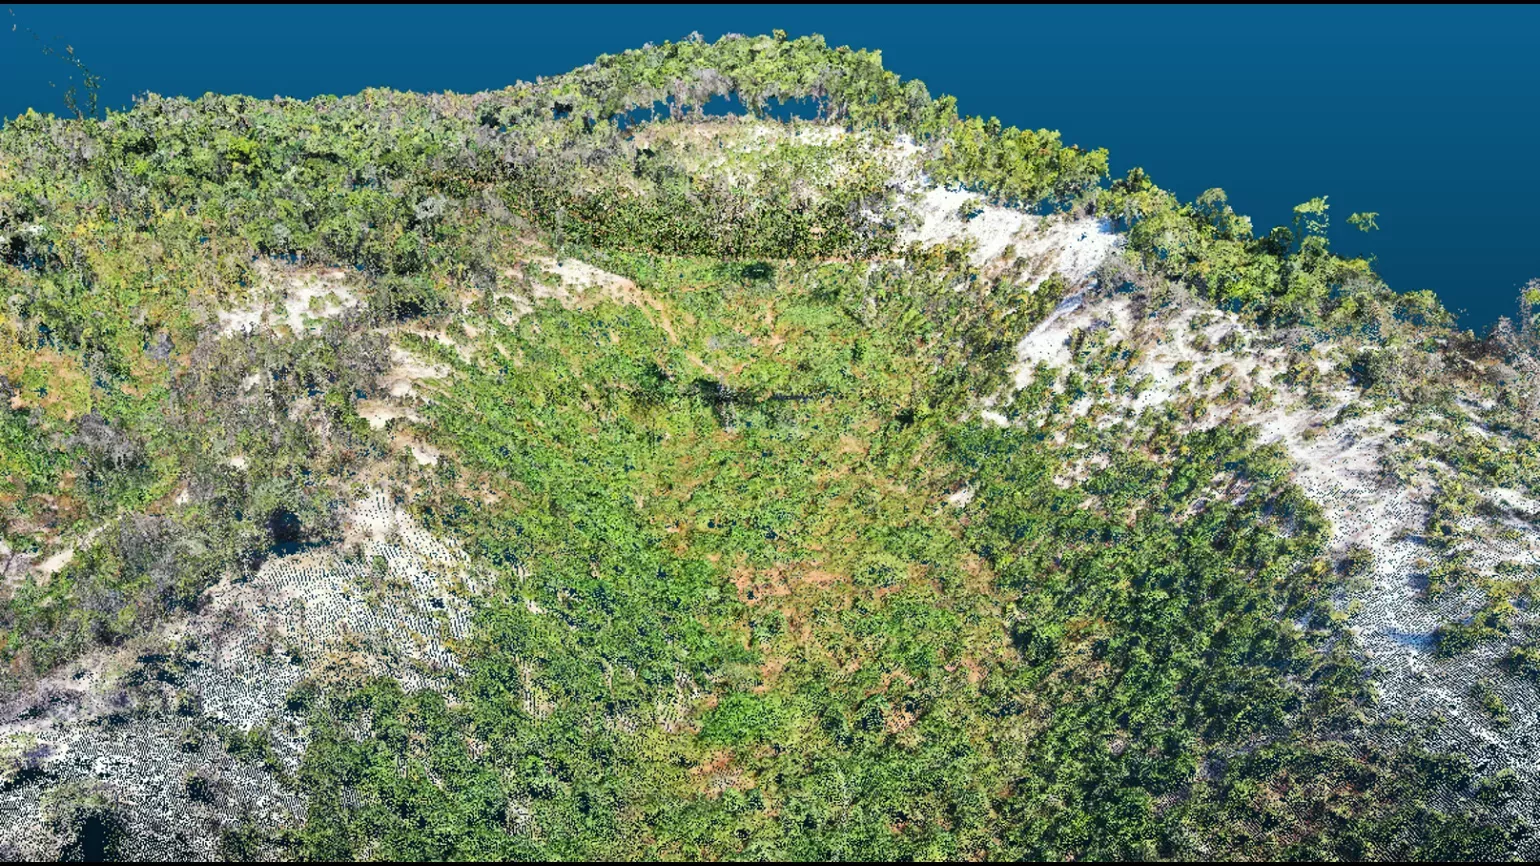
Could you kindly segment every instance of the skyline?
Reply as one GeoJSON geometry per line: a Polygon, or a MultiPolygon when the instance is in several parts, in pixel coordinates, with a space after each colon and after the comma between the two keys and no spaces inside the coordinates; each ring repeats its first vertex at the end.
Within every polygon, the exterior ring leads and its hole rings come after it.
{"type": "Polygon", "coordinates": [[[934,19],[941,7],[895,7],[874,18],[863,6],[783,7],[609,6],[599,15],[556,7],[379,7],[307,6],[298,26],[272,20],[269,7],[71,6],[11,6],[11,47],[0,53],[0,78],[16,83],[0,96],[0,116],[12,117],[29,106],[61,113],[69,68],[39,51],[44,44],[69,45],[103,80],[102,105],[123,108],[137,92],[195,96],[208,92],[305,98],[378,86],[404,90],[473,92],[569,71],[594,57],[699,32],[710,41],[727,32],[822,33],[831,44],[880,49],[887,69],[925,82],[933,95],[954,94],[963,113],[998,116],[1005,124],[1061,130],[1066,142],[1110,149],[1113,178],[1138,165],[1185,201],[1219,186],[1260,231],[1289,221],[1293,205],[1324,194],[1333,205],[1332,242],[1343,254],[1374,256],[1377,270],[1398,292],[1432,288],[1467,327],[1484,333],[1501,315],[1513,316],[1519,286],[1540,272],[1527,203],[1540,195],[1540,177],[1513,170],[1510,155],[1540,145],[1540,110],[1524,96],[1540,84],[1540,72],[1524,62],[1540,45],[1540,10],[1499,7],[1118,7],[1116,15],[1074,7],[948,7],[940,38],[934,19]],[[1379,231],[1363,236],[1344,222],[1351,211],[1379,212],[1379,231]],[[1035,40],[1022,33],[1076,33],[1073,39],[1035,40]],[[1449,220],[1455,202],[1469,218],[1449,220]],[[1244,38],[1244,52],[1225,49],[1244,38]]]}

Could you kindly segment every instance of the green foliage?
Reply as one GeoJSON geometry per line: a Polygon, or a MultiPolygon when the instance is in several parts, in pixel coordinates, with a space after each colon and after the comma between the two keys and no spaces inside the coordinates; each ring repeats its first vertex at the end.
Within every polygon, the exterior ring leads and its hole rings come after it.
{"type": "Polygon", "coordinates": [[[1435,634],[1438,654],[1444,657],[1451,657],[1466,652],[1483,643],[1501,637],[1506,631],[1503,619],[1493,611],[1481,611],[1469,622],[1448,623],[1439,627],[1435,634]]]}
{"type": "MultiPolygon", "coordinates": [[[[958,423],[950,369],[911,349],[916,335],[978,311],[917,303],[926,295],[864,265],[781,266],[770,283],[709,262],[627,254],[602,260],[668,309],[672,334],[642,308],[601,305],[578,313],[547,305],[495,335],[510,362],[487,366],[456,361],[457,385],[434,410],[442,447],[459,449],[468,477],[517,495],[491,507],[445,487],[425,501],[439,529],[466,540],[480,561],[502,564],[503,586],[485,600],[459,703],[381,683],[315,704],[315,738],[300,778],[313,803],[301,849],[310,857],[948,857],[1180,856],[1227,850],[1290,851],[1280,837],[1337,858],[1409,851],[1401,832],[1447,767],[1402,750],[1376,748],[1361,719],[1371,699],[1328,601],[1338,578],[1325,559],[1325,520],[1289,481],[1286,457],[1235,426],[1187,436],[1150,430],[1132,443],[1099,442],[1122,456],[1113,466],[1065,489],[1052,482],[1078,451],[1031,432],[958,423]],[[925,504],[960,479],[976,492],[962,513],[925,504]],[[1268,791],[1291,791],[1289,811],[1267,811],[1268,791]],[[1238,503],[1213,496],[1237,483],[1252,492],[1238,503]],[[876,297],[875,313],[845,299],[876,297]]],[[[1014,303],[990,292],[984,305],[1014,303]]]]}
{"type": "Polygon", "coordinates": [[[1533,682],[1540,683],[1540,647],[1533,643],[1512,647],[1504,659],[1505,663],[1512,672],[1533,682]]]}
{"type": "MultiPolygon", "coordinates": [[[[777,34],[688,40],[607,56],[564,76],[470,96],[382,92],[306,101],[155,97],[97,123],[25,114],[0,130],[0,287],[14,300],[0,329],[0,515],[18,551],[75,550],[57,574],[20,581],[0,598],[0,651],[9,692],[101,644],[120,644],[200,605],[208,587],[310,544],[339,541],[338,507],[367,483],[393,486],[431,532],[457,540],[481,578],[471,635],[452,647],[462,671],[440,692],[384,679],[307,682],[287,704],[310,719],[304,760],[291,778],[267,730],[217,729],[227,754],[297,787],[308,805],[304,825],[272,835],[247,820],[222,836],[223,854],[318,859],[994,859],[1410,856],[1505,844],[1489,811],[1504,795],[1466,769],[1367,719],[1375,707],[1331,597],[1370,564],[1331,568],[1324,515],[1289,479],[1287,455],[1236,424],[1183,434],[1177,417],[1074,418],[1069,407],[1108,377],[1133,394],[1134,347],[1087,328],[1071,338],[1072,371],[1044,367],[1003,409],[1018,426],[978,425],[977,410],[1010,382],[1017,343],[1077,287],[1056,274],[1030,290],[1023,262],[979,270],[957,246],[893,250],[891,171],[870,155],[905,134],[921,145],[930,177],[1014,206],[1073,205],[1120,221],[1144,282],[1179,284],[1273,325],[1311,324],[1346,332],[1448,324],[1432,296],[1393,296],[1360,263],[1329,254],[1324,198],[1299,206],[1296,225],[1258,238],[1217,189],[1184,206],[1136,171],[1100,191],[1108,156],[976,117],[881,68],[880,55],[777,34]],[[337,317],[283,334],[217,335],[221,312],[274,300],[265,272],[301,260],[341,267],[360,302],[337,317]],[[807,99],[846,138],[810,144],[793,123],[756,144],[747,124],[702,118],[703,103],[733,93],[758,117],[807,99]],[[361,402],[391,394],[401,353],[439,365],[445,376],[412,383],[414,416],[371,428],[361,402]],[[551,270],[573,257],[625,278],[604,289],[557,292],[551,270]],[[404,440],[437,449],[432,468],[403,462],[404,440]],[[1455,796],[1457,810],[1431,812],[1433,791],[1455,796]],[[1086,452],[1112,461],[1086,472],[1086,452]]],[[[86,790],[59,801],[50,826],[114,828],[110,804],[86,790]]],[[[1394,356],[1362,353],[1353,372],[1372,390],[1396,387],[1394,356]]],[[[184,661],[147,655],[126,677],[181,686],[184,661]]],[[[1301,351],[1286,378],[1323,392],[1332,381],[1301,351]]],[[[1505,456],[1471,450],[1471,463],[1506,478],[1505,456]]],[[[1499,628],[1509,611],[1495,600],[1472,627],[1499,628]]],[[[1450,529],[1467,503],[1455,493],[1434,522],[1450,529]]],[[[217,798],[217,783],[193,775],[183,793],[217,798]]],[[[1206,370],[1205,387],[1232,378],[1223,365],[1206,370]]]]}
{"type": "Polygon", "coordinates": [[[1471,694],[1481,709],[1489,715],[1498,726],[1505,727],[1511,723],[1512,719],[1506,704],[1489,682],[1477,682],[1471,689],[1471,694]]]}
{"type": "Polygon", "coordinates": [[[71,783],[56,787],[47,794],[41,807],[44,824],[53,835],[64,840],[62,851],[64,860],[96,861],[118,858],[119,848],[129,830],[124,824],[117,804],[97,785],[90,783],[71,783]]]}
{"type": "MultiPolygon", "coordinates": [[[[1222,190],[1208,190],[1194,204],[1184,204],[1154,184],[1142,170],[1135,169],[1095,197],[1095,208],[1128,229],[1129,244],[1147,270],[1163,278],[1190,286],[1197,294],[1217,304],[1243,310],[1270,324],[1326,324],[1361,326],[1371,313],[1386,309],[1386,316],[1447,325],[1451,318],[1431,296],[1396,295],[1375,278],[1366,260],[1341,258],[1330,252],[1325,236],[1329,223],[1326,197],[1317,197],[1295,207],[1293,228],[1278,227],[1263,236],[1255,236],[1249,219],[1233,213],[1222,190]]],[[[1356,214],[1348,222],[1361,227],[1372,225],[1375,214],[1356,214]]]]}
{"type": "Polygon", "coordinates": [[[703,744],[740,747],[749,746],[772,737],[779,726],[778,719],[782,709],[775,697],[767,700],[739,692],[729,695],[703,716],[700,738],[703,744]]]}
{"type": "Polygon", "coordinates": [[[1380,213],[1376,212],[1356,212],[1348,217],[1348,223],[1367,233],[1379,229],[1376,220],[1380,213]]]}
{"type": "Polygon", "coordinates": [[[1325,234],[1329,226],[1329,220],[1328,213],[1329,207],[1324,196],[1314,198],[1307,202],[1294,206],[1295,236],[1319,236],[1325,234]]]}
{"type": "Polygon", "coordinates": [[[1103,149],[1087,152],[1077,147],[1062,147],[1058,132],[1046,130],[1030,131],[1010,127],[1002,129],[998,119],[984,120],[974,117],[953,125],[949,135],[941,142],[939,156],[928,168],[938,181],[948,184],[960,184],[1000,202],[1030,206],[1047,199],[1070,199],[1095,186],[1107,173],[1107,151],[1103,149]]]}

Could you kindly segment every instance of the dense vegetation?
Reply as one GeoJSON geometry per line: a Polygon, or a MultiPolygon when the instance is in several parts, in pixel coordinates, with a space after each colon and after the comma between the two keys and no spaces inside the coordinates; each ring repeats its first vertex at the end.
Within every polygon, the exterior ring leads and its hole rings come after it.
{"type": "MultiPolygon", "coordinates": [[[[975,117],[882,69],[879,54],[777,36],[670,43],[602,58],[569,74],[492,93],[425,96],[382,91],[308,101],[153,97],[99,121],[23,115],[0,130],[0,393],[0,520],[14,552],[79,551],[52,577],[25,576],[0,593],[0,695],[16,695],[67,661],[201,606],[218,579],[251,575],[284,544],[337,542],[339,509],[363,478],[409,490],[412,511],[494,577],[449,693],[380,680],[307,685],[291,699],[310,721],[309,748],[289,784],[309,799],[307,820],[286,832],[230,836],[228,853],[316,858],[1490,858],[1509,850],[1522,830],[1498,818],[1504,781],[1425,747],[1417,730],[1383,720],[1333,600],[1353,570],[1331,560],[1321,510],[1290,482],[1288,458],[1238,425],[1191,433],[1160,414],[1092,425],[1041,377],[1005,409],[1042,425],[982,426],[973,410],[1006,384],[1016,342],[1053,309],[1062,282],[1030,295],[1019,269],[981,273],[958,247],[899,249],[891,168],[870,153],[912,141],[932,182],[964,186],[1000,203],[1107,215],[1130,234],[1123,288],[1158,304],[1186,294],[1244,313],[1261,328],[1353,336],[1368,345],[1353,374],[1373,391],[1453,399],[1395,363],[1461,339],[1431,294],[1397,294],[1325,245],[1325,201],[1302,204],[1297,225],[1257,236],[1216,191],[1183,205],[1139,172],[1103,186],[1107,155],[975,117]],[[368,288],[364,303],[303,333],[219,337],[219,314],[245,302],[272,261],[344,265],[368,288]],[[708,100],[730,96],[758,117],[803,100],[827,123],[865,135],[817,146],[794,139],[726,161],[689,135],[708,100]],[[444,455],[433,467],[410,462],[359,415],[359,401],[381,393],[393,343],[450,370],[411,430],[444,455]],[[541,303],[519,316],[506,296],[545,254],[579,259],[631,280],[638,298],[541,303]],[[1087,451],[1116,456],[1098,472],[1080,472],[1087,451]],[[464,353],[422,334],[453,332],[464,353]]],[[[1492,473],[1536,472],[1528,458],[1490,461],[1492,473]]]]}
{"type": "MultiPolygon", "coordinates": [[[[770,305],[792,369],[746,350],[741,380],[765,384],[724,407],[683,354],[655,355],[669,339],[633,308],[545,316],[504,337],[521,367],[470,377],[474,390],[442,403],[443,444],[461,443],[473,486],[517,491],[505,509],[489,509],[445,489],[430,512],[491,562],[529,562],[531,573],[488,601],[462,706],[386,683],[316,706],[318,732],[302,777],[318,796],[298,849],[308,856],[477,857],[1128,857],[1266,850],[1298,856],[1391,856],[1450,841],[1413,830],[1441,819],[1425,804],[1434,791],[1473,784],[1469,769],[1414,748],[1385,752],[1362,723],[1369,695],[1324,599],[1331,586],[1319,514],[1288,482],[1285,461],[1231,428],[1192,438],[1154,436],[1108,472],[1064,489],[1052,482],[1081,444],[906,412],[911,389],[930,378],[893,331],[855,329],[819,291],[837,271],[782,271],[773,287],[745,285],[711,263],[676,262],[667,276],[628,260],[641,285],[672,298],[684,286],[694,319],[757,338],[770,305]],[[978,492],[961,513],[939,503],[936,493],[967,480],[978,492]],[[1241,505],[1204,507],[1214,489],[1250,485],[1241,505]],[[825,393],[816,403],[770,402],[772,393],[825,393]],[[685,682],[709,693],[692,720],[685,682]]],[[[1459,825],[1454,844],[1502,843],[1501,831],[1459,825]]],[[[721,369],[734,355],[701,358],[721,369]]]]}

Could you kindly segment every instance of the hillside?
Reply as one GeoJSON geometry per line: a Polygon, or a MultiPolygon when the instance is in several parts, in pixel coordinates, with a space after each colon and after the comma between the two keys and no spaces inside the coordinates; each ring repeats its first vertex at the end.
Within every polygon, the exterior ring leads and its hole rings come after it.
{"type": "Polygon", "coordinates": [[[1183,204],[1140,171],[1109,180],[1106,153],[976,117],[881,68],[881,55],[776,35],[647,45],[551,78],[472,95],[372,91],[315,101],[154,97],[100,120],[21,115],[0,133],[0,608],[0,857],[7,859],[714,859],[1535,858],[1539,691],[1540,324],[1523,312],[1485,337],[1459,331],[1431,293],[1395,293],[1364,262],[1331,253],[1324,198],[1300,205],[1294,225],[1259,233],[1214,190],[1183,204]],[[730,95],[738,114],[704,113],[730,95]]]}

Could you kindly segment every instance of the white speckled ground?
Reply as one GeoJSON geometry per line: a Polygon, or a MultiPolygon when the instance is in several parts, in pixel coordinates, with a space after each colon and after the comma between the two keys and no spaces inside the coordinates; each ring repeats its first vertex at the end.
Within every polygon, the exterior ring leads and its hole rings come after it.
{"type": "MultiPolygon", "coordinates": [[[[1422,591],[1430,564],[1440,556],[1419,538],[1438,490],[1431,484],[1397,488],[1383,478],[1380,459],[1390,449],[1404,447],[1403,423],[1387,410],[1337,424],[1326,424],[1343,407],[1364,398],[1354,387],[1337,387],[1325,409],[1313,409],[1278,379],[1286,364],[1286,352],[1266,344],[1226,312],[1206,310],[1216,321],[1203,330],[1212,344],[1229,329],[1240,328],[1250,349],[1237,355],[1192,348],[1188,327],[1196,308],[1165,313],[1132,378],[1148,373],[1154,383],[1135,399],[1126,394],[1097,397],[1135,415],[1175,399],[1179,388],[1212,396],[1222,385],[1199,386],[1199,376],[1217,363],[1227,363],[1245,384],[1271,384],[1278,389],[1275,407],[1263,410],[1247,406],[1218,408],[1192,426],[1207,427],[1226,419],[1257,425],[1261,441],[1282,443],[1295,462],[1295,480],[1311,499],[1321,505],[1332,526],[1332,548],[1338,553],[1359,544],[1374,554],[1374,571],[1368,585],[1340,600],[1381,695],[1384,714],[1402,714],[1433,734],[1434,742],[1467,754],[1479,768],[1513,767],[1526,781],[1526,791],[1540,792],[1540,696],[1533,685],[1505,674],[1496,664],[1504,649],[1492,645],[1446,660],[1434,656],[1436,627],[1466,615],[1479,601],[1467,596],[1428,601],[1422,591]],[[1508,705],[1514,723],[1501,729],[1474,702],[1469,689],[1478,681],[1486,681],[1508,705]],[[1173,370],[1177,361],[1191,362],[1191,369],[1180,375],[1173,370]]],[[[1072,362],[1067,342],[1078,329],[1095,326],[1110,329],[1109,339],[1129,339],[1135,332],[1130,302],[1122,296],[1072,296],[1018,345],[1017,388],[1029,384],[1038,361],[1063,369],[1072,362]]],[[[1540,503],[1518,491],[1494,489],[1482,493],[1508,515],[1476,531],[1467,547],[1473,568],[1488,572],[1499,562],[1540,563],[1540,533],[1533,522],[1540,503]],[[1517,531],[1517,539],[1504,539],[1495,531],[1502,527],[1517,531]]],[[[1540,796],[1526,797],[1523,808],[1540,808],[1540,796]]],[[[1072,410],[1084,414],[1093,402],[1087,398],[1072,410]]],[[[984,420],[1003,423],[1004,417],[988,411],[984,420]]]]}

